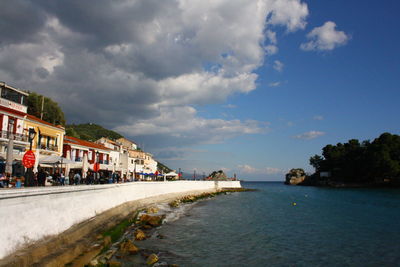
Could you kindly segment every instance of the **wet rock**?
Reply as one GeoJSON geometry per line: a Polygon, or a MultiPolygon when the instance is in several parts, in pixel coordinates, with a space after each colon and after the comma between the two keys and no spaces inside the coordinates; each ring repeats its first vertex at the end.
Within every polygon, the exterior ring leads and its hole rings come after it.
{"type": "Polygon", "coordinates": [[[162,223],[163,218],[164,220],[165,215],[161,216],[152,216],[147,214],[143,214],[140,218],[139,220],[141,224],[146,225],[150,225],[154,227],[160,226],[162,223]]]}
{"type": "Polygon", "coordinates": [[[136,254],[139,250],[130,240],[126,240],[120,244],[120,249],[121,253],[126,254],[136,254]]]}
{"type": "Polygon", "coordinates": [[[147,262],[146,260],[147,265],[152,265],[157,262],[159,261],[157,260],[159,260],[157,255],[156,254],[152,254],[147,258],[147,262]]]}
{"type": "Polygon", "coordinates": [[[139,229],[135,231],[134,234],[135,240],[139,241],[143,240],[147,238],[146,234],[141,230],[140,231],[139,229]]]}
{"type": "Polygon", "coordinates": [[[149,214],[154,214],[159,212],[159,209],[156,207],[150,207],[146,209],[146,212],[149,214]]]}
{"type": "Polygon", "coordinates": [[[119,262],[114,260],[113,261],[109,261],[108,264],[109,267],[119,267],[123,265],[119,262]]]}
{"type": "Polygon", "coordinates": [[[170,207],[174,207],[175,208],[179,206],[180,201],[179,200],[175,200],[173,201],[169,203],[168,203],[170,207]]]}

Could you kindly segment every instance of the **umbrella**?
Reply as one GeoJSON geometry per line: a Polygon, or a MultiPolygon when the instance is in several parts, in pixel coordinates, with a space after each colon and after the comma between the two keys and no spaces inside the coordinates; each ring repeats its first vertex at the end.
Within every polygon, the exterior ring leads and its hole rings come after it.
{"type": "Polygon", "coordinates": [[[35,162],[33,170],[34,173],[37,173],[38,171],[39,160],[40,156],[39,149],[36,149],[35,154],[35,162]]]}
{"type": "Polygon", "coordinates": [[[86,175],[89,168],[88,157],[87,158],[87,153],[84,153],[82,165],[82,174],[83,178],[86,178],[86,175]]]}
{"type": "MultiPolygon", "coordinates": [[[[70,164],[68,163],[66,163],[65,172],[66,177],[68,174],[69,176],[70,168],[70,164]]],[[[72,161],[70,159],[70,150],[68,150],[66,154],[66,160],[72,161]]]]}
{"type": "Polygon", "coordinates": [[[9,140],[7,148],[7,152],[5,172],[11,175],[12,173],[13,154],[13,135],[14,134],[10,133],[9,138],[9,140]]]}

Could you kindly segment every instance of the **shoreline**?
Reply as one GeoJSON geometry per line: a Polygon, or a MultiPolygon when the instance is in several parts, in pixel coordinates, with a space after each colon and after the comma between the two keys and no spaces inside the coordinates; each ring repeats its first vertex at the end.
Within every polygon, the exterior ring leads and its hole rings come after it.
{"type": "MultiPolygon", "coordinates": [[[[88,263],[104,249],[106,243],[110,244],[110,241],[97,238],[106,230],[111,229],[127,219],[131,219],[136,212],[147,207],[162,203],[169,203],[190,196],[200,196],[206,194],[214,194],[220,190],[217,189],[210,189],[206,190],[195,190],[177,193],[170,193],[132,201],[127,202],[99,214],[83,222],[77,224],[65,231],[57,235],[48,236],[32,244],[28,244],[11,254],[0,260],[0,266],[30,266],[34,265],[47,266],[58,266],[71,263],[73,264],[68,266],[81,266],[88,263]],[[85,261],[90,258],[88,262],[85,261]]],[[[236,190],[246,191],[238,187],[236,190]]]]}

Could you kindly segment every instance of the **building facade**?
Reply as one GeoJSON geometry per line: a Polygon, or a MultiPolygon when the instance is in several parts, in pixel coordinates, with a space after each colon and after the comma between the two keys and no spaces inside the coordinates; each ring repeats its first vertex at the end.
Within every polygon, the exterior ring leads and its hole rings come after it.
{"type": "Polygon", "coordinates": [[[29,94],[6,84],[4,82],[0,82],[0,172],[5,172],[5,169],[8,147],[12,147],[13,153],[12,152],[13,172],[14,174],[19,176],[23,174],[24,170],[21,163],[24,152],[29,144],[28,133],[24,128],[24,121],[27,114],[27,98],[29,94]]]}

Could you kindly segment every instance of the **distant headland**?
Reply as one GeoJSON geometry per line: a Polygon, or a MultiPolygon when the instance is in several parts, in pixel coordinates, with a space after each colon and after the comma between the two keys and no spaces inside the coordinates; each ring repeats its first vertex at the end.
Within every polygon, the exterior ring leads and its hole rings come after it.
{"type": "Polygon", "coordinates": [[[379,187],[383,186],[390,187],[400,187],[400,136],[395,134],[388,133],[384,133],[372,141],[366,140],[361,142],[356,139],[352,139],[345,143],[339,143],[335,145],[326,145],[322,150],[322,156],[316,154],[310,158],[310,163],[315,169],[315,173],[307,174],[302,168],[292,169],[286,174],[285,184],[292,185],[326,186],[337,187],[379,187]]]}

